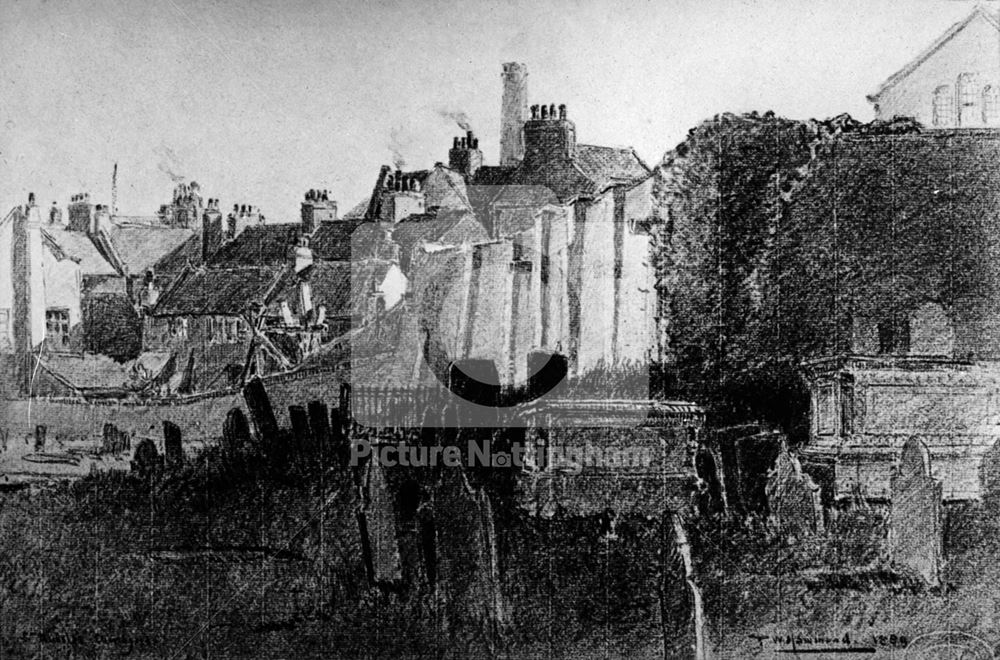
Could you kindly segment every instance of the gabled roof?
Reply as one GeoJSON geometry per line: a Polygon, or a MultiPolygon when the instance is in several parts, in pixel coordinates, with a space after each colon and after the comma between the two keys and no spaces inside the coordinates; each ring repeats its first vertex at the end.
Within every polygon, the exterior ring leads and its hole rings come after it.
{"type": "MultiPolygon", "coordinates": [[[[521,164],[514,168],[485,166],[476,171],[469,196],[475,209],[482,211],[485,203],[497,198],[500,191],[491,193],[489,188],[504,186],[527,186],[548,188],[563,203],[582,197],[592,197],[615,185],[630,185],[646,178],[651,174],[651,170],[631,148],[623,148],[578,144],[573,159],[552,160],[531,165],[521,164]]],[[[529,197],[534,196],[547,202],[547,196],[530,193],[529,197]]],[[[512,193],[514,199],[519,193],[512,193]]]]}
{"type": "MultiPolygon", "coordinates": [[[[424,196],[425,208],[429,210],[435,208],[457,210],[472,209],[467,192],[465,181],[462,175],[440,163],[436,163],[432,169],[404,172],[400,174],[406,179],[417,181],[424,196]]],[[[385,181],[390,176],[396,176],[384,166],[376,182],[373,195],[369,200],[365,217],[369,219],[377,218],[380,211],[381,197],[380,192],[385,181]]]]}
{"type": "Polygon", "coordinates": [[[196,265],[200,263],[202,256],[202,237],[200,233],[196,233],[174,248],[158,260],[153,269],[156,274],[170,274],[179,273],[190,265],[196,265]]]}
{"type": "Polygon", "coordinates": [[[370,197],[367,197],[361,201],[341,216],[344,220],[363,219],[367,212],[370,202],[370,197]]]}
{"type": "Polygon", "coordinates": [[[651,172],[650,168],[646,165],[632,148],[605,147],[592,145],[577,145],[576,154],[576,162],[585,175],[597,182],[606,182],[612,184],[628,184],[647,177],[651,172]]]}
{"type": "Polygon", "coordinates": [[[489,239],[486,230],[471,211],[459,211],[445,210],[431,216],[413,216],[395,226],[391,237],[400,247],[400,262],[404,270],[408,269],[413,250],[422,243],[443,243],[451,245],[482,242],[489,239]]]}
{"type": "Polygon", "coordinates": [[[281,302],[287,302],[292,312],[298,315],[303,313],[299,293],[301,281],[309,282],[311,289],[313,307],[325,306],[329,317],[345,316],[350,314],[351,294],[351,264],[346,262],[317,262],[297,273],[291,270],[285,272],[268,301],[267,313],[273,317],[281,314],[281,302]]]}
{"type": "Polygon", "coordinates": [[[156,269],[160,261],[189,241],[196,233],[194,229],[134,224],[112,224],[107,231],[107,237],[116,255],[127,269],[130,274],[135,275],[141,274],[150,269],[156,269]]]}
{"type": "Polygon", "coordinates": [[[996,31],[1000,32],[1000,23],[994,15],[982,6],[976,6],[968,16],[953,25],[940,36],[934,43],[901,69],[885,80],[878,89],[867,97],[869,101],[875,102],[884,92],[908,76],[977,18],[985,19],[996,31]]]}
{"type": "Polygon", "coordinates": [[[286,223],[282,224],[260,224],[249,226],[232,240],[224,243],[209,260],[210,267],[257,267],[287,263],[289,259],[289,251],[297,245],[302,229],[300,223],[286,223]]]}
{"type": "Polygon", "coordinates": [[[42,230],[50,242],[56,246],[67,256],[80,264],[81,274],[85,276],[116,276],[120,274],[114,266],[101,252],[87,233],[69,230],[59,225],[48,224],[43,226],[42,230]]]}
{"type": "Polygon", "coordinates": [[[266,303],[271,293],[284,274],[285,270],[272,267],[246,267],[242,268],[204,268],[190,269],[181,276],[160,299],[152,313],[155,316],[194,315],[241,315],[248,312],[253,305],[266,303]]]}
{"type": "Polygon", "coordinates": [[[309,240],[309,245],[313,252],[313,258],[317,260],[338,261],[346,261],[351,259],[352,243],[352,238],[356,229],[361,225],[361,221],[339,220],[321,223],[309,240]]]}
{"type": "Polygon", "coordinates": [[[307,281],[310,285],[313,307],[325,306],[327,317],[359,316],[365,313],[369,292],[384,281],[393,264],[384,260],[370,260],[350,262],[317,262],[297,273],[287,271],[272,293],[268,302],[267,313],[272,316],[280,315],[282,301],[287,302],[292,312],[298,315],[302,315],[299,292],[300,282],[307,281]]]}

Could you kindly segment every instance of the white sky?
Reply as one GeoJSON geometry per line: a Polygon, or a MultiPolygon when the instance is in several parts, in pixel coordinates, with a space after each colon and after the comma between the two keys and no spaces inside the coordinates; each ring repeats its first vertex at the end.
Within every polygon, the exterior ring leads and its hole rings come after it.
{"type": "Polygon", "coordinates": [[[322,0],[267,0],[249,3],[215,0],[88,0],[80,2],[3,0],[0,4],[0,207],[3,213],[35,191],[41,204],[65,204],[74,192],[90,191],[95,201],[109,203],[112,165],[119,162],[119,208],[122,213],[149,214],[170,198],[173,184],[165,169],[200,182],[205,197],[219,197],[224,209],[237,202],[259,205],[270,221],[297,221],[299,200],[307,188],[329,188],[344,211],[368,194],[380,164],[391,163],[390,135],[414,170],[444,160],[458,127],[440,111],[464,111],[473,122],[488,163],[497,162],[502,61],[527,63],[531,103],[566,103],[581,142],[633,146],[651,164],[682,139],[691,127],[716,113],[771,110],[791,118],[828,117],[845,111],[864,121],[872,117],[865,95],[974,7],[963,0],[759,0],[624,2],[584,0],[535,3],[446,0],[359,3],[322,0]]]}

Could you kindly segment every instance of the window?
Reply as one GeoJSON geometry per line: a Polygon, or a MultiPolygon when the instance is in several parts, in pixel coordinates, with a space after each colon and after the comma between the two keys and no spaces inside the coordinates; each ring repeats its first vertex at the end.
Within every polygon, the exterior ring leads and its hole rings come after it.
{"type": "Polygon", "coordinates": [[[1000,91],[997,86],[987,85],[983,90],[983,120],[985,124],[994,125],[1000,122],[1000,91]]]}
{"type": "Polygon", "coordinates": [[[879,354],[907,354],[910,350],[910,326],[909,319],[904,316],[894,316],[893,318],[884,320],[878,324],[879,346],[879,354]]]}
{"type": "Polygon", "coordinates": [[[46,337],[52,346],[59,348],[67,347],[69,343],[69,334],[70,330],[69,313],[68,309],[48,309],[46,312],[46,337]]]}
{"type": "Polygon", "coordinates": [[[959,126],[973,126],[982,122],[982,112],[980,107],[982,92],[978,76],[970,73],[964,73],[959,76],[958,83],[959,111],[959,126]]]}
{"type": "Polygon", "coordinates": [[[168,330],[171,337],[177,339],[186,340],[188,335],[188,322],[186,318],[171,318],[168,322],[168,330]]]}
{"type": "Polygon", "coordinates": [[[933,102],[933,126],[950,126],[954,124],[954,100],[951,86],[944,85],[937,88],[934,93],[933,102]]]}
{"type": "Polygon", "coordinates": [[[241,333],[241,326],[239,318],[220,316],[208,316],[209,331],[208,333],[209,339],[212,343],[227,344],[237,343],[240,339],[241,333]]]}

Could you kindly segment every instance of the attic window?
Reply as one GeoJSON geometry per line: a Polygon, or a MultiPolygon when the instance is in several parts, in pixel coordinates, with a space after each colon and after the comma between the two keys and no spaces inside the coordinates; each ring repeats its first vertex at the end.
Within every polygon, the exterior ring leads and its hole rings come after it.
{"type": "Polygon", "coordinates": [[[996,86],[988,85],[983,90],[983,122],[990,125],[1000,123],[1000,91],[996,86]]]}
{"type": "Polygon", "coordinates": [[[952,87],[948,85],[941,85],[934,91],[933,104],[933,126],[948,126],[954,124],[954,100],[952,87]]]}

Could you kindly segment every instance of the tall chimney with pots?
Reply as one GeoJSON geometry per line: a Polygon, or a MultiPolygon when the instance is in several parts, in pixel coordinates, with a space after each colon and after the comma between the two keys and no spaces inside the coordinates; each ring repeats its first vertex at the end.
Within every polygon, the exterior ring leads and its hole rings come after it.
{"type": "Polygon", "coordinates": [[[397,169],[394,174],[385,177],[381,194],[379,222],[395,224],[412,215],[425,213],[425,197],[418,178],[397,169]]]}
{"type": "Polygon", "coordinates": [[[263,224],[264,220],[263,216],[260,214],[259,207],[255,207],[245,204],[235,204],[232,211],[227,218],[227,223],[226,240],[232,240],[239,236],[246,228],[255,225],[263,224]]]}
{"type": "Polygon", "coordinates": [[[72,196],[68,209],[68,229],[81,232],[90,232],[92,228],[94,208],[91,203],[89,193],[79,193],[72,196]]]}
{"type": "Polygon", "coordinates": [[[335,200],[330,199],[328,190],[312,189],[307,191],[301,204],[301,221],[303,234],[310,235],[323,223],[337,220],[337,204],[335,200]]]}
{"type": "Polygon", "coordinates": [[[575,125],[567,117],[566,105],[531,105],[531,118],[524,124],[525,154],[525,164],[540,165],[557,161],[565,161],[575,159],[576,143],[575,125]]]}
{"type": "Polygon", "coordinates": [[[523,160],[525,152],[523,128],[528,116],[528,74],[526,65],[522,63],[511,62],[503,64],[503,87],[500,147],[500,166],[515,166],[523,160]]]}
{"type": "Polygon", "coordinates": [[[483,164],[483,156],[479,146],[478,139],[470,129],[465,138],[454,138],[452,147],[449,151],[449,168],[463,175],[467,179],[471,179],[483,164]]]}
{"type": "Polygon", "coordinates": [[[202,263],[207,262],[215,252],[222,245],[224,234],[223,220],[219,205],[219,200],[210,198],[206,206],[202,216],[202,244],[201,257],[202,263]]]}
{"type": "Polygon", "coordinates": [[[45,339],[46,306],[43,267],[43,252],[41,228],[41,215],[32,193],[26,206],[16,209],[13,217],[12,232],[11,259],[13,291],[13,310],[12,326],[19,383],[24,394],[29,394],[33,370],[32,359],[35,350],[45,339]]]}

